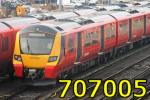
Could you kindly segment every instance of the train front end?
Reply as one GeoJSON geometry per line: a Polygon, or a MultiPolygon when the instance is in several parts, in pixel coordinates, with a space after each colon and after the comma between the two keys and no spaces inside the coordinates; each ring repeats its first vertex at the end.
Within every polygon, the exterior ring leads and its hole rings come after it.
{"type": "Polygon", "coordinates": [[[33,25],[24,29],[17,34],[14,53],[13,60],[13,62],[15,73],[16,76],[20,78],[36,80],[37,79],[56,79],[60,70],[60,66],[58,66],[59,58],[60,60],[61,41],[61,34],[56,31],[48,26],[44,25],[33,25]]]}

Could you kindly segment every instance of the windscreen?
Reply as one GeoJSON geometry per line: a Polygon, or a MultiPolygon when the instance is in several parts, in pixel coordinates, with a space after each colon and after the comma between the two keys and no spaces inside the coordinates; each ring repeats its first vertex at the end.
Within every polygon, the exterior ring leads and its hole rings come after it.
{"type": "Polygon", "coordinates": [[[24,54],[49,54],[52,48],[54,40],[54,36],[50,34],[46,33],[29,33],[26,35],[22,35],[20,38],[20,44],[21,52],[24,54]]]}
{"type": "Polygon", "coordinates": [[[32,25],[34,26],[30,26],[21,31],[19,35],[20,41],[19,40],[20,44],[20,49],[22,54],[31,54],[46,55],[50,54],[50,53],[52,49],[55,37],[55,36],[57,32],[50,27],[42,25],[32,25]]]}

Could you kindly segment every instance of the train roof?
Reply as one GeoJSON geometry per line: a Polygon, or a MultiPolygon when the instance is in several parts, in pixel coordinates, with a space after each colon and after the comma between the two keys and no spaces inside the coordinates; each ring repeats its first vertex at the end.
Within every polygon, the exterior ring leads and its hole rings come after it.
{"type": "Polygon", "coordinates": [[[2,33],[9,31],[11,29],[5,25],[6,24],[0,23],[0,27],[1,31],[0,29],[0,34],[4,34],[2,33]]]}
{"type": "Polygon", "coordinates": [[[131,12],[131,11],[135,11],[136,9],[137,13],[142,12],[146,12],[150,11],[150,8],[146,7],[140,7],[134,6],[136,7],[127,8],[126,11],[131,12]]]}
{"type": "Polygon", "coordinates": [[[85,25],[90,23],[94,23],[95,22],[89,19],[86,19],[82,17],[77,17],[73,18],[70,18],[60,19],[56,21],[65,22],[75,22],[81,25],[85,25]]]}
{"type": "Polygon", "coordinates": [[[93,9],[84,9],[80,10],[76,10],[73,12],[80,16],[83,16],[92,14],[97,13],[97,11],[93,9]]]}
{"type": "Polygon", "coordinates": [[[29,18],[21,17],[17,17],[15,18],[9,18],[2,20],[1,19],[1,23],[3,23],[9,27],[16,29],[20,28],[18,29],[20,29],[21,26],[21,28],[25,25],[26,25],[38,23],[40,22],[38,19],[34,18],[29,18]]]}
{"type": "Polygon", "coordinates": [[[88,19],[89,19],[95,22],[96,23],[105,24],[115,21],[115,20],[112,16],[108,15],[100,15],[94,16],[96,15],[93,15],[89,16],[83,18],[88,19]]]}
{"type": "Polygon", "coordinates": [[[102,6],[96,6],[97,10],[102,11],[110,11],[117,10],[121,10],[122,8],[117,5],[111,5],[107,6],[109,5],[106,5],[102,6]]]}
{"type": "Polygon", "coordinates": [[[109,14],[111,15],[117,19],[118,20],[122,20],[127,19],[132,15],[130,13],[126,12],[117,12],[115,13],[116,12],[109,14]]]}
{"type": "Polygon", "coordinates": [[[89,15],[85,16],[82,16],[74,18],[60,19],[57,21],[61,22],[65,22],[63,23],[68,22],[75,22],[81,25],[84,25],[92,23],[100,23],[105,24],[116,20],[111,16],[109,15],[102,15],[98,13],[96,14],[89,15]]]}
{"type": "Polygon", "coordinates": [[[145,5],[150,4],[150,2],[148,1],[141,1],[139,2],[135,2],[134,5],[145,5]]]}
{"type": "Polygon", "coordinates": [[[42,23],[42,25],[46,25],[44,24],[49,25],[54,28],[58,31],[64,31],[69,30],[75,28],[81,27],[81,25],[76,22],[68,22],[64,21],[66,22],[58,21],[52,21],[54,22],[50,21],[46,21],[42,23]]]}
{"type": "Polygon", "coordinates": [[[133,14],[140,13],[138,14],[142,13],[140,14],[145,13],[149,13],[150,12],[150,8],[146,7],[142,7],[136,6],[135,7],[127,8],[124,10],[126,11],[130,13],[131,14],[133,14]]]}
{"type": "Polygon", "coordinates": [[[123,20],[128,18],[132,15],[131,14],[125,11],[102,11],[98,13],[101,15],[108,15],[118,20],[123,20]]]}
{"type": "Polygon", "coordinates": [[[61,19],[66,18],[77,17],[78,15],[72,12],[53,12],[52,15],[55,19],[61,19]]]}

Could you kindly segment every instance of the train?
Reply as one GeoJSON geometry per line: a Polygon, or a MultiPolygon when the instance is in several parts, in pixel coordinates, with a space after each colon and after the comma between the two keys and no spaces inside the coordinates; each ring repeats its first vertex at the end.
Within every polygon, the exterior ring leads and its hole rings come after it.
{"type": "MultiPolygon", "coordinates": [[[[8,74],[11,79],[14,75],[14,73],[12,61],[14,49],[14,46],[16,38],[16,33],[20,30],[32,24],[35,24],[45,20],[39,20],[41,19],[35,16],[29,16],[27,17],[20,17],[10,18],[0,19],[0,50],[0,77],[7,76],[8,74]]],[[[55,12],[51,14],[52,13],[42,13],[46,15],[47,15],[47,20],[51,21],[56,20],[62,18],[68,18],[80,16],[84,14],[84,15],[89,14],[95,13],[94,10],[79,10],[75,12],[68,11],[64,12],[55,12]],[[90,12],[88,13],[82,13],[86,11],[90,12]]]]}
{"type": "Polygon", "coordinates": [[[6,75],[10,75],[8,76],[13,77],[13,70],[12,61],[14,49],[15,41],[16,37],[16,33],[20,30],[26,27],[31,24],[34,24],[39,22],[40,21],[34,18],[23,18],[19,17],[17,18],[9,18],[0,20],[0,75],[1,77],[6,75]]]}
{"type": "Polygon", "coordinates": [[[42,22],[25,28],[17,33],[14,52],[13,57],[13,63],[15,74],[18,78],[20,78],[34,81],[35,80],[42,80],[55,81],[60,78],[62,79],[70,75],[81,72],[86,70],[94,65],[101,63],[106,63],[108,60],[113,58],[126,52],[131,49],[150,43],[150,10],[142,11],[137,12],[131,11],[132,12],[123,11],[99,12],[99,13],[86,16],[81,16],[74,18],[70,18],[58,20],[53,22],[49,21],[42,22]]]}

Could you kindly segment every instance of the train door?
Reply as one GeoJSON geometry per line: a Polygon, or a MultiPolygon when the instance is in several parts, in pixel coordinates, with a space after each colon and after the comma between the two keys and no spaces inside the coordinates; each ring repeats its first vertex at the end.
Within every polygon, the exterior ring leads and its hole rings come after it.
{"type": "Polygon", "coordinates": [[[66,62],[67,66],[69,66],[73,65],[75,61],[76,55],[75,42],[76,38],[74,33],[72,33],[66,36],[66,49],[67,47],[66,56],[66,62]]]}
{"type": "Polygon", "coordinates": [[[129,41],[133,40],[132,39],[132,19],[129,19],[129,41]]]}
{"type": "Polygon", "coordinates": [[[91,54],[91,51],[92,47],[91,49],[92,41],[91,34],[92,30],[86,30],[85,32],[84,30],[83,37],[83,59],[87,59],[85,60],[89,59],[89,58],[91,54]]]}
{"type": "Polygon", "coordinates": [[[144,19],[144,34],[146,34],[146,25],[147,27],[146,18],[147,18],[145,14],[144,19]]]}
{"type": "Polygon", "coordinates": [[[101,48],[102,52],[104,49],[104,25],[102,25],[101,28],[101,46],[100,44],[101,48]]]}
{"type": "Polygon", "coordinates": [[[100,27],[96,27],[90,30],[92,31],[91,34],[91,44],[90,48],[91,46],[90,52],[93,57],[99,53],[100,47],[100,40],[99,42],[100,38],[100,27]]]}
{"type": "Polygon", "coordinates": [[[2,35],[0,33],[0,64],[1,62],[2,56],[1,58],[2,54],[2,35]]]}
{"type": "Polygon", "coordinates": [[[6,60],[12,59],[10,58],[11,52],[8,50],[10,50],[9,41],[9,37],[10,37],[8,33],[4,33],[1,37],[2,37],[2,51],[4,55],[3,54],[4,59],[8,59],[6,60]]]}
{"type": "Polygon", "coordinates": [[[81,32],[78,32],[77,35],[77,40],[76,38],[77,42],[76,40],[77,44],[77,55],[76,62],[79,62],[81,57],[82,52],[81,51],[82,46],[81,37],[81,32]]]}
{"type": "Polygon", "coordinates": [[[104,49],[106,52],[109,51],[115,47],[116,43],[116,23],[108,23],[110,24],[106,24],[104,28],[105,28],[104,31],[105,35],[104,33],[104,49]]]}
{"type": "Polygon", "coordinates": [[[150,27],[149,29],[150,25],[150,15],[147,15],[146,18],[146,24],[145,29],[146,27],[146,33],[144,34],[149,35],[150,35],[150,27]]]}

